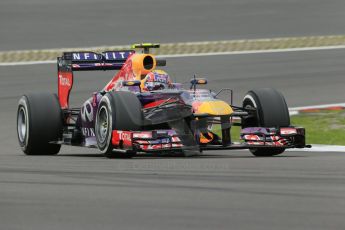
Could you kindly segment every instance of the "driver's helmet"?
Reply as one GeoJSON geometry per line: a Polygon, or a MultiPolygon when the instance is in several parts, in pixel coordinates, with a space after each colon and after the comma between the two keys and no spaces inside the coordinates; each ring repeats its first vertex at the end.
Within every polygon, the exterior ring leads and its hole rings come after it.
{"type": "Polygon", "coordinates": [[[171,88],[172,83],[170,78],[168,74],[165,71],[161,70],[155,70],[147,74],[143,80],[143,84],[142,84],[144,92],[145,91],[150,91],[166,89],[171,88]]]}

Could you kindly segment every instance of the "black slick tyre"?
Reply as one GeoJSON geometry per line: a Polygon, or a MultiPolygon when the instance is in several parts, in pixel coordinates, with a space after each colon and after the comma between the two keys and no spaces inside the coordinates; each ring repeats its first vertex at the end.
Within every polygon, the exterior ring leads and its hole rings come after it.
{"type": "MultiPolygon", "coordinates": [[[[252,108],[256,108],[256,113],[242,119],[242,128],[251,127],[286,127],[290,126],[290,118],[288,108],[285,100],[283,95],[279,92],[274,89],[270,88],[263,88],[249,91],[246,95],[243,100],[243,107],[248,109],[252,108]]],[[[286,150],[283,148],[252,148],[250,150],[253,155],[258,156],[271,156],[281,154],[286,150]]]]}
{"type": "Polygon", "coordinates": [[[57,141],[62,137],[63,127],[63,122],[62,113],[57,96],[55,94],[45,93],[35,93],[31,94],[27,94],[21,97],[18,103],[17,118],[17,132],[19,144],[23,152],[28,155],[55,155],[60,151],[61,145],[52,143],[51,142],[57,141]]]}
{"type": "Polygon", "coordinates": [[[110,92],[103,96],[99,104],[96,117],[95,130],[96,137],[97,143],[99,149],[106,157],[111,158],[129,158],[135,155],[135,151],[115,150],[112,144],[112,130],[135,131],[140,130],[142,123],[142,117],[141,104],[139,100],[136,95],[130,92],[119,91],[117,92],[110,92]]]}

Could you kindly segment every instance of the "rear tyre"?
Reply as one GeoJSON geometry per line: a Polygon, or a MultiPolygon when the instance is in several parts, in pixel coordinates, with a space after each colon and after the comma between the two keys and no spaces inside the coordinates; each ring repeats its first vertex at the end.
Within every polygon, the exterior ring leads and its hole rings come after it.
{"type": "Polygon", "coordinates": [[[134,151],[118,151],[114,150],[111,139],[113,130],[136,131],[141,129],[142,123],[143,118],[142,117],[141,104],[139,100],[136,95],[130,92],[110,92],[105,95],[101,100],[98,107],[96,118],[95,130],[96,138],[99,150],[108,158],[129,158],[135,156],[136,152],[134,151]]]}
{"type": "MultiPolygon", "coordinates": [[[[246,95],[243,100],[243,108],[256,108],[256,114],[247,117],[242,119],[242,128],[251,127],[286,127],[290,126],[290,118],[288,108],[285,100],[283,95],[279,92],[274,89],[268,88],[263,88],[249,91],[246,95]]],[[[258,156],[272,156],[280,154],[286,150],[283,148],[253,148],[249,150],[253,155],[258,156]]]]}
{"type": "Polygon", "coordinates": [[[62,113],[57,96],[55,94],[43,93],[36,93],[34,94],[28,94],[21,97],[18,104],[17,117],[17,132],[19,144],[25,154],[30,155],[55,155],[60,151],[61,145],[59,144],[52,144],[51,141],[58,141],[62,137],[63,127],[63,122],[62,113]]]}

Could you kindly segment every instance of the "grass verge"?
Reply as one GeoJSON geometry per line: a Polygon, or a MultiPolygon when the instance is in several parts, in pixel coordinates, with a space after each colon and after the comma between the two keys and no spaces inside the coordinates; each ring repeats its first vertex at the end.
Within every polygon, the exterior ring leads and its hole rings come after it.
{"type": "Polygon", "coordinates": [[[316,112],[307,112],[291,117],[291,124],[297,126],[303,126],[306,130],[306,142],[309,144],[318,144],[341,145],[345,145],[345,110],[335,111],[324,111],[316,112]]]}

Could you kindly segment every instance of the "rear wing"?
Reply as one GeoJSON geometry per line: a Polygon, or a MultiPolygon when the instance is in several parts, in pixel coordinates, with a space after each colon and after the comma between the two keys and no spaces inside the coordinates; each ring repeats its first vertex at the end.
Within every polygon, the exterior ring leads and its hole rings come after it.
{"type": "Polygon", "coordinates": [[[107,70],[120,70],[126,61],[135,51],[133,50],[123,50],[121,51],[106,51],[101,53],[89,52],[64,52],[62,56],[57,58],[58,78],[58,96],[61,108],[66,110],[69,106],[69,95],[73,85],[73,71],[84,71],[107,70]]]}
{"type": "Polygon", "coordinates": [[[127,58],[135,52],[134,50],[125,50],[121,51],[106,51],[101,53],[89,52],[65,52],[62,56],[57,59],[58,63],[58,67],[70,67],[72,71],[81,71],[104,70],[117,70],[121,69],[127,58]]]}

